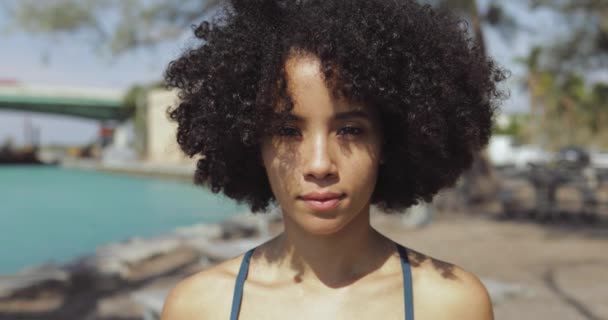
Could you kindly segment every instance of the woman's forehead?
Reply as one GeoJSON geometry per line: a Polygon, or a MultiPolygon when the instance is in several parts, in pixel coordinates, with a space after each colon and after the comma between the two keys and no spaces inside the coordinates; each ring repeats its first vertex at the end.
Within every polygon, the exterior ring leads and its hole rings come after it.
{"type": "Polygon", "coordinates": [[[285,69],[289,80],[310,81],[312,80],[323,79],[323,75],[321,71],[321,61],[318,56],[311,53],[299,52],[288,55],[290,56],[285,60],[285,69]]]}
{"type": "Polygon", "coordinates": [[[361,115],[370,113],[371,115],[372,110],[363,104],[354,102],[340,95],[336,94],[336,90],[330,87],[321,69],[322,64],[319,58],[311,54],[299,54],[290,56],[287,60],[285,66],[288,88],[288,93],[293,102],[293,108],[290,113],[295,116],[303,117],[314,116],[332,116],[345,113],[361,115]]]}

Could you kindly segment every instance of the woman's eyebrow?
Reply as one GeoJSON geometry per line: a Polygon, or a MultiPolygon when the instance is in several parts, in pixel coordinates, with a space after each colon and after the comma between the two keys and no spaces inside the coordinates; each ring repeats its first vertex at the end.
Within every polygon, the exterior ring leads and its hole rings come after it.
{"type": "Polygon", "coordinates": [[[334,119],[339,120],[345,120],[355,118],[361,118],[367,120],[371,120],[371,115],[367,112],[363,110],[353,110],[344,112],[337,113],[334,117],[334,119]]]}
{"type": "MultiPolygon", "coordinates": [[[[366,120],[372,120],[371,114],[363,110],[351,110],[348,111],[336,113],[333,117],[334,120],[347,120],[355,118],[360,118],[366,120]]],[[[277,119],[279,119],[290,122],[304,122],[304,118],[299,115],[292,113],[287,114],[283,115],[276,114],[277,119]]]]}
{"type": "Polygon", "coordinates": [[[279,119],[290,122],[304,122],[304,120],[301,116],[291,113],[287,114],[278,116],[279,119]]]}

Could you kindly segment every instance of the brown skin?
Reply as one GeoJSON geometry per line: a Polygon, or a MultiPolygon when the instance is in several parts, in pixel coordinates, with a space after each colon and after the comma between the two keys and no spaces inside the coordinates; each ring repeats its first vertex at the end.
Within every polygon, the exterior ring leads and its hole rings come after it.
{"type": "MultiPolygon", "coordinates": [[[[370,201],[382,157],[381,128],[372,110],[348,102],[333,95],[326,85],[319,68],[320,60],[309,54],[294,54],[286,63],[287,78],[294,105],[293,113],[299,120],[284,124],[281,133],[265,139],[262,144],[262,163],[266,169],[272,190],[283,211],[285,232],[257,248],[252,258],[241,307],[240,319],[377,319],[404,319],[404,307],[401,265],[394,243],[371,227],[369,216],[370,201]],[[299,197],[311,191],[330,191],[345,195],[335,208],[322,212],[311,209],[299,197]],[[364,111],[364,116],[340,117],[349,111],[364,111]]],[[[492,308],[486,289],[475,276],[455,266],[437,260],[408,249],[412,265],[415,319],[454,319],[493,320],[492,308]]],[[[165,303],[162,316],[163,320],[208,319],[229,319],[235,279],[243,256],[239,256],[184,280],[172,291],[165,303]]]]}

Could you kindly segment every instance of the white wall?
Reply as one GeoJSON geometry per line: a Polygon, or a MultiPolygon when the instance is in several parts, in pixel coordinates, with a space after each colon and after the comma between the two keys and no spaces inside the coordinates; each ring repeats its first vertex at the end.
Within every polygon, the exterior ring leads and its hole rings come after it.
{"type": "Polygon", "coordinates": [[[160,89],[156,89],[149,92],[147,96],[147,145],[146,160],[164,164],[182,164],[194,162],[194,160],[188,158],[180,149],[176,140],[176,131],[177,125],[167,117],[167,108],[175,106],[178,102],[177,93],[174,91],[169,91],[160,89]]]}

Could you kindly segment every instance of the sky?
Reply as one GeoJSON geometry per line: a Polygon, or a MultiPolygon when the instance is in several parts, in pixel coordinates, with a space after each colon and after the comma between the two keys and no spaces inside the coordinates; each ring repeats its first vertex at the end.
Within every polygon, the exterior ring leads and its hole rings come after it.
{"type": "MultiPolygon", "coordinates": [[[[125,90],[136,84],[143,84],[161,80],[163,72],[169,62],[180,54],[189,44],[189,32],[179,39],[163,43],[155,48],[137,49],[117,57],[102,55],[84,36],[74,37],[49,38],[16,32],[0,34],[0,79],[14,79],[23,84],[109,88],[125,90]]],[[[502,105],[503,112],[526,111],[528,98],[519,88],[525,73],[525,67],[514,63],[515,58],[526,56],[531,46],[563,32],[555,22],[556,17],[546,10],[530,11],[518,1],[504,2],[505,9],[533,32],[519,32],[506,37],[495,30],[486,27],[486,39],[489,55],[513,73],[507,84],[512,96],[502,105]]],[[[7,111],[0,111],[0,145],[9,136],[18,144],[22,144],[24,135],[23,123],[28,121],[41,129],[41,144],[82,144],[90,142],[95,136],[99,127],[99,122],[63,116],[7,111]]],[[[7,18],[6,13],[0,8],[0,29],[7,18]]],[[[489,0],[480,0],[480,7],[485,7],[489,0]]]]}
{"type": "MultiPolygon", "coordinates": [[[[59,37],[51,38],[16,32],[6,33],[0,33],[0,79],[15,80],[22,84],[33,85],[66,86],[104,88],[126,90],[136,84],[144,84],[161,80],[164,69],[171,60],[178,56],[187,43],[187,38],[165,43],[155,48],[137,49],[116,57],[103,54],[84,37],[59,37]]],[[[23,123],[27,121],[41,129],[41,144],[59,144],[80,145],[88,143],[95,138],[100,124],[96,121],[65,116],[0,110],[0,146],[9,136],[18,146],[24,142],[23,123]]],[[[0,28],[2,28],[2,21],[6,21],[6,13],[0,8],[0,28]]]]}

